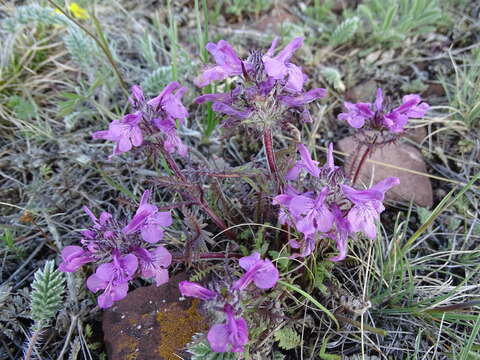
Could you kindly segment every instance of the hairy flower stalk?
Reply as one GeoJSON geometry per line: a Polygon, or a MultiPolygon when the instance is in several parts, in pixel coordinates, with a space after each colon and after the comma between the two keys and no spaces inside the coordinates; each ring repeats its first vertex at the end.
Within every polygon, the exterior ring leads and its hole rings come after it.
{"type": "Polygon", "coordinates": [[[367,158],[374,148],[376,144],[377,139],[377,135],[375,135],[371,143],[367,145],[367,146],[361,157],[359,162],[355,170],[355,172],[352,178],[352,184],[355,184],[357,180],[361,170],[367,158]]]}
{"type": "Polygon", "coordinates": [[[303,38],[296,38],[275,55],[278,39],[276,37],[267,52],[263,53],[258,50],[253,50],[246,59],[240,59],[233,49],[226,41],[222,40],[216,44],[210,43],[205,46],[215,59],[216,65],[208,67],[195,81],[198,86],[203,87],[214,81],[223,80],[229,77],[240,77],[236,87],[228,93],[206,94],[197,97],[195,101],[199,104],[207,102],[213,102],[212,109],[225,117],[223,127],[243,126],[261,133],[269,171],[275,182],[278,192],[282,191],[283,185],[279,176],[275,157],[273,141],[273,131],[284,128],[288,123],[298,119],[302,122],[310,122],[311,118],[307,105],[312,102],[325,96],[327,90],[320,88],[304,91],[303,87],[307,78],[300,67],[290,62],[294,52],[302,46],[303,38]]]}
{"type": "Polygon", "coordinates": [[[263,131],[263,143],[267,159],[267,163],[269,168],[269,170],[275,181],[277,185],[277,191],[280,193],[282,190],[282,185],[279,176],[275,156],[273,146],[273,141],[272,132],[270,128],[265,128],[263,131]]]}

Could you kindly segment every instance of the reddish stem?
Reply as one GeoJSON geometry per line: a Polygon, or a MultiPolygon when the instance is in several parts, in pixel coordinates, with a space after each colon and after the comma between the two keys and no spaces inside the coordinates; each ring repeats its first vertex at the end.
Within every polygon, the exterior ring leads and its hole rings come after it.
{"type": "Polygon", "coordinates": [[[275,156],[273,148],[273,138],[271,128],[266,127],[263,132],[263,142],[267,159],[267,163],[271,174],[272,174],[274,179],[277,184],[278,193],[282,193],[282,187],[280,181],[276,164],[275,156]]]}
{"type": "Polygon", "coordinates": [[[356,182],[360,173],[360,171],[364,164],[370,152],[373,148],[376,142],[377,138],[376,135],[372,143],[367,145],[367,147],[362,156],[359,163],[357,168],[356,169],[354,176],[352,180],[352,184],[353,186],[356,182]]]}
{"type": "Polygon", "coordinates": [[[230,239],[235,240],[236,240],[236,234],[234,234],[231,230],[227,230],[228,228],[227,226],[221,218],[217,215],[215,213],[208,205],[205,201],[203,201],[203,200],[199,202],[199,204],[202,208],[209,216],[222,231],[225,231],[225,233],[230,239]]]}
{"type": "MultiPolygon", "coordinates": [[[[227,226],[224,222],[208,205],[203,198],[203,195],[198,198],[194,198],[193,202],[199,205],[209,216],[212,220],[221,230],[225,232],[228,237],[233,240],[236,240],[236,235],[228,229],[227,231],[227,226]]],[[[160,149],[166,160],[168,165],[178,178],[180,178],[183,182],[187,183],[188,181],[184,174],[180,170],[180,169],[172,157],[164,148],[162,143],[160,149]]]]}
{"type": "Polygon", "coordinates": [[[178,178],[180,178],[182,181],[187,182],[187,180],[185,176],[181,173],[181,171],[169,152],[165,150],[163,144],[161,144],[159,148],[160,148],[162,154],[167,162],[168,165],[178,178]]]}

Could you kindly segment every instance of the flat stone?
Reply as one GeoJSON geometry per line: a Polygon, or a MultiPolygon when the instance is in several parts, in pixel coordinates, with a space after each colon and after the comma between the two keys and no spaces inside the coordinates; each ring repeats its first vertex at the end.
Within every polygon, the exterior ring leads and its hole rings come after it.
{"type": "Polygon", "coordinates": [[[361,102],[374,102],[376,94],[376,91],[379,86],[375,81],[370,79],[370,80],[362,82],[351,88],[346,92],[345,96],[346,100],[354,103],[361,102]]]}
{"type": "MultiPolygon", "coordinates": [[[[386,199],[395,201],[408,202],[413,201],[413,203],[419,206],[428,208],[433,205],[433,194],[431,182],[428,177],[411,173],[399,168],[403,168],[418,172],[427,173],[426,166],[421,152],[411,145],[400,143],[393,143],[376,149],[368,159],[392,165],[398,168],[393,168],[367,161],[363,165],[355,185],[364,184],[368,185],[382,180],[388,177],[398,177],[400,180],[400,185],[394,187],[386,193],[386,199]]],[[[348,155],[345,165],[345,170],[346,174],[353,174],[356,169],[352,169],[354,163],[358,163],[366,148],[365,146],[358,147],[357,143],[353,137],[348,137],[338,141],[338,146],[340,150],[348,155]]]]}
{"type": "Polygon", "coordinates": [[[185,345],[190,342],[194,334],[205,331],[208,324],[199,307],[200,303],[198,299],[187,299],[181,300],[181,295],[178,289],[178,282],[185,279],[184,275],[172,278],[168,283],[158,287],[154,285],[138,288],[130,292],[126,298],[118,302],[111,308],[105,311],[103,317],[103,331],[109,360],[177,360],[183,358],[188,358],[184,351],[185,345]]]}

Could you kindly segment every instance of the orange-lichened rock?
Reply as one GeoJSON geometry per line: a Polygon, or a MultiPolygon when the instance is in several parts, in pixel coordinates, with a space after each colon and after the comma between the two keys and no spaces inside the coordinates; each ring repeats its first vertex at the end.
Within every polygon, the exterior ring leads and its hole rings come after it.
{"type": "Polygon", "coordinates": [[[142,287],[130,292],[126,298],[116,303],[113,307],[106,310],[103,316],[103,331],[109,359],[114,360],[140,359],[145,360],[177,360],[185,357],[184,351],[185,345],[191,341],[193,334],[207,330],[208,323],[199,308],[200,301],[196,299],[182,299],[178,287],[178,282],[186,278],[180,275],[173,278],[167,283],[159,287],[155,286],[142,287]]]}

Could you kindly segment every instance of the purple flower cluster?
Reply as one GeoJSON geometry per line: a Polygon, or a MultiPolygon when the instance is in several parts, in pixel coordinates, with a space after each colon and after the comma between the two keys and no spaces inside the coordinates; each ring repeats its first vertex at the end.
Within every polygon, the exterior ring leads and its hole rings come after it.
{"type": "Polygon", "coordinates": [[[166,248],[160,245],[152,248],[151,244],[157,243],[163,236],[163,228],[170,226],[172,221],[170,212],[160,212],[156,206],[149,204],[150,191],[146,190],[142,196],[139,208],[130,222],[122,227],[108,212],[102,212],[98,219],[86,206],[83,210],[89,215],[93,223],[90,228],[82,232],[81,246],[68,246],[63,249],[61,254],[63,262],[59,266],[60,270],[66,272],[76,272],[82,265],[92,262],[99,264],[94,274],[87,279],[87,286],[89,290],[95,293],[100,290],[104,291],[98,298],[98,305],[102,308],[112,307],[113,302],[123,299],[127,295],[129,282],[137,275],[155,280],[158,287],[169,280],[168,269],[172,260],[172,256],[166,248]]]}
{"type": "Polygon", "coordinates": [[[379,87],[377,91],[375,103],[359,103],[353,104],[345,101],[344,105],[347,111],[338,115],[338,119],[348,122],[350,126],[358,129],[365,126],[368,129],[383,131],[388,131],[394,133],[400,133],[404,131],[404,128],[410,118],[422,118],[429,109],[429,105],[422,101],[421,97],[416,94],[405,95],[402,100],[402,104],[392,110],[388,110],[385,103],[382,91],[379,87]]]}
{"type": "Polygon", "coordinates": [[[384,194],[392,187],[399,184],[399,179],[394,177],[388,178],[378,183],[367,190],[357,190],[345,184],[345,179],[340,168],[333,164],[333,148],[330,143],[327,156],[327,163],[322,167],[318,167],[318,163],[312,159],[308,150],[303,144],[298,144],[301,159],[287,172],[286,180],[296,180],[303,170],[309,174],[309,182],[305,179],[299,183],[305,188],[301,191],[291,185],[287,186],[284,192],[274,198],[273,203],[281,206],[279,217],[280,223],[293,226],[305,236],[302,244],[295,240],[290,240],[290,245],[294,248],[300,248],[301,252],[293,256],[306,256],[312,253],[319,238],[330,238],[336,241],[339,254],[329,260],[336,261],[342,260],[346,257],[347,249],[347,240],[353,233],[360,232],[373,240],[376,236],[376,222],[384,208],[382,203],[384,199],[384,194]]]}
{"type": "Polygon", "coordinates": [[[246,272],[236,281],[229,287],[226,295],[222,295],[218,292],[210,290],[196,283],[185,281],[179,282],[179,287],[180,291],[183,296],[198,298],[205,301],[213,301],[216,305],[221,304],[220,308],[225,317],[225,323],[212,325],[208,333],[207,338],[213,351],[218,352],[243,352],[244,345],[248,343],[248,328],[246,320],[240,316],[240,312],[238,304],[243,292],[252,282],[260,289],[269,289],[275,286],[279,278],[279,272],[270,260],[262,260],[259,253],[253,253],[249,256],[239,259],[239,264],[246,272]],[[230,299],[237,299],[237,303],[232,305],[230,299]]]}
{"type": "Polygon", "coordinates": [[[144,139],[146,135],[156,135],[159,131],[162,136],[159,144],[163,149],[169,153],[177,152],[180,156],[186,157],[187,153],[187,148],[181,141],[177,134],[177,120],[182,125],[189,114],[180,100],[187,89],[176,82],[172,82],[166,86],[162,92],[156,97],[147,101],[146,100],[142,89],[136,85],[132,87],[132,96],[130,100],[134,112],[126,115],[120,120],[114,120],[109,126],[108,130],[97,131],[92,134],[93,139],[103,139],[115,142],[115,147],[112,156],[130,151],[134,147],[139,147],[144,144],[144,139]]]}
{"type": "Polygon", "coordinates": [[[207,68],[195,81],[197,86],[203,87],[214,81],[222,80],[234,76],[240,76],[240,81],[234,89],[227,93],[206,94],[198,97],[194,100],[199,104],[206,102],[213,102],[212,109],[217,112],[227,117],[223,125],[229,126],[241,124],[261,129],[283,124],[296,114],[305,122],[311,122],[311,117],[306,104],[325,96],[327,90],[318,88],[305,92],[303,88],[307,78],[300,67],[290,62],[294,52],[302,46],[303,38],[296,38],[275,55],[278,39],[276,37],[271,46],[265,54],[258,50],[251,52],[247,59],[241,60],[228,42],[221,40],[216,44],[212,43],[207,44],[206,48],[214,57],[216,64],[207,68]]]}

